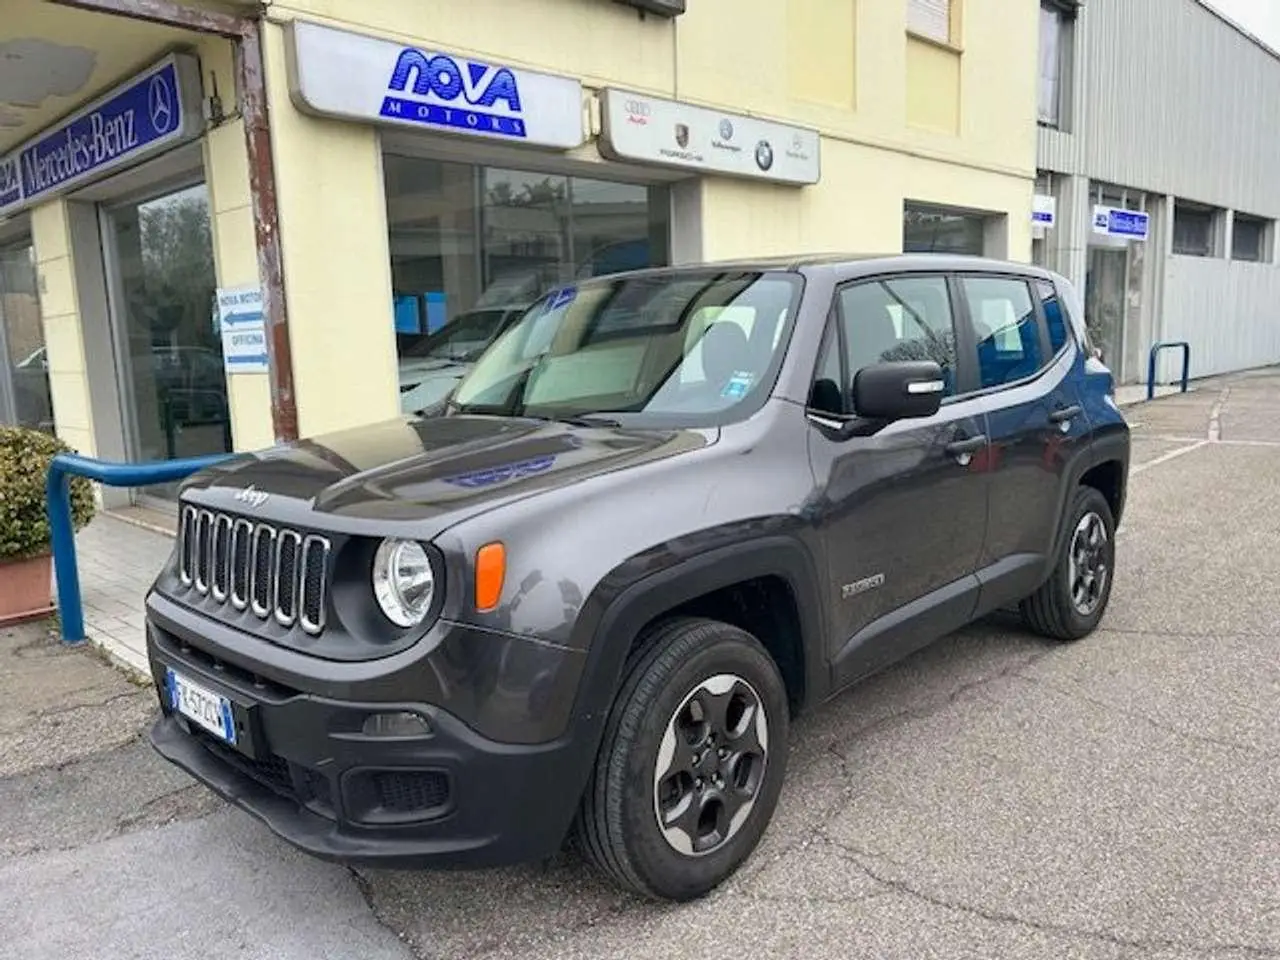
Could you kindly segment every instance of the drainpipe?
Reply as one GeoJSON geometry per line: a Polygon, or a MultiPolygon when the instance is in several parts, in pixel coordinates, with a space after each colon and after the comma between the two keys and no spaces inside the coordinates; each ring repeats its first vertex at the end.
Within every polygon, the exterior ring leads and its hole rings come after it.
{"type": "Polygon", "coordinates": [[[277,443],[295,440],[298,435],[289,332],[283,279],[279,221],[262,47],[261,22],[257,16],[240,16],[196,9],[171,0],[47,0],[56,5],[144,21],[218,36],[231,40],[247,150],[258,265],[262,293],[266,333],[273,428],[277,443]]]}

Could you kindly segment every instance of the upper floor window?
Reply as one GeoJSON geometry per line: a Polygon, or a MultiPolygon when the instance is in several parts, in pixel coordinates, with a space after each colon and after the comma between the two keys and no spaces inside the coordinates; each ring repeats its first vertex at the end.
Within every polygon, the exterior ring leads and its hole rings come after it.
{"type": "Polygon", "coordinates": [[[907,0],[907,29],[912,33],[947,45],[953,42],[952,31],[952,8],[954,0],[907,0]]]}
{"type": "Polygon", "coordinates": [[[1061,112],[1065,16],[1062,10],[1052,3],[1042,0],[1040,11],[1038,111],[1038,119],[1043,124],[1056,127],[1060,124],[1061,112]]]}
{"type": "Polygon", "coordinates": [[[1030,376],[1038,371],[1044,362],[1039,326],[1028,286],[1024,280],[1000,277],[964,277],[961,282],[969,308],[977,348],[981,387],[999,386],[1030,376]]]}
{"type": "Polygon", "coordinates": [[[1203,257],[1211,257],[1216,255],[1215,212],[1212,208],[1195,205],[1181,200],[1175,201],[1172,253],[1180,255],[1203,257]]]}
{"type": "Polygon", "coordinates": [[[1269,224],[1267,220],[1236,213],[1234,219],[1232,233],[1232,259],[1259,262],[1270,260],[1270,254],[1268,247],[1269,224]]]}

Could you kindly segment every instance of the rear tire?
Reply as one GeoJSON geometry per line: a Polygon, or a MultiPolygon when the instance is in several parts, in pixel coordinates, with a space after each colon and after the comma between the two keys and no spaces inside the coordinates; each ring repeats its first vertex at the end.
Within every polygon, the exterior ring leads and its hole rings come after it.
{"type": "Polygon", "coordinates": [[[1075,491],[1065,518],[1064,533],[1053,572],[1036,593],[1021,602],[1020,609],[1024,621],[1036,632],[1054,640],[1071,641],[1081,639],[1094,631],[1106,611],[1114,578],[1115,556],[1115,532],[1113,515],[1106,498],[1095,488],[1082,486],[1075,491]]]}
{"type": "Polygon", "coordinates": [[[712,620],[681,618],[657,626],[630,658],[623,682],[609,715],[595,768],[585,791],[577,827],[578,839],[589,860],[620,885],[651,898],[686,901],[705,895],[732,875],[758,844],[772,817],[785,775],[788,743],[788,704],[784,682],[774,661],[753,636],[731,625],[712,620]]]}

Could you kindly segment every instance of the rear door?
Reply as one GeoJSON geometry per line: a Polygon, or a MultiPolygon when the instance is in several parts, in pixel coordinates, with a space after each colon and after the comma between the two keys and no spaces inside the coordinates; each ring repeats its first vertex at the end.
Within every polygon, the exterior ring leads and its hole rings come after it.
{"type": "Polygon", "coordinates": [[[978,391],[983,401],[991,443],[989,522],[978,575],[983,584],[980,613],[1028,595],[1036,588],[1052,555],[1054,535],[1062,505],[1063,474],[1077,444],[1086,443],[1088,429],[1072,371],[1082,358],[1065,326],[1065,319],[1051,283],[1028,276],[974,273],[957,276],[960,314],[975,343],[978,366],[978,391]]]}
{"type": "Polygon", "coordinates": [[[837,685],[874,671],[968,621],[977,599],[976,569],[981,555],[987,516],[987,433],[982,400],[971,395],[975,373],[970,344],[962,328],[957,334],[952,286],[946,276],[908,274],[859,281],[839,288],[810,398],[810,456],[818,487],[815,519],[826,555],[833,663],[837,685]],[[895,422],[870,435],[841,439],[831,427],[856,415],[849,405],[848,386],[859,369],[880,362],[931,358],[943,366],[946,394],[939,412],[933,417],[895,422]]]}

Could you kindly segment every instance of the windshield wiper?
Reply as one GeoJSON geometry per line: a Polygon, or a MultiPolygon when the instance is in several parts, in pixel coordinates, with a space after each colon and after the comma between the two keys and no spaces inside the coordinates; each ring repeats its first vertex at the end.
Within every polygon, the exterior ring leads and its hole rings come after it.
{"type": "Polygon", "coordinates": [[[576,415],[547,417],[549,420],[578,426],[593,427],[603,427],[620,428],[624,425],[617,418],[602,414],[587,413],[576,415]]]}

